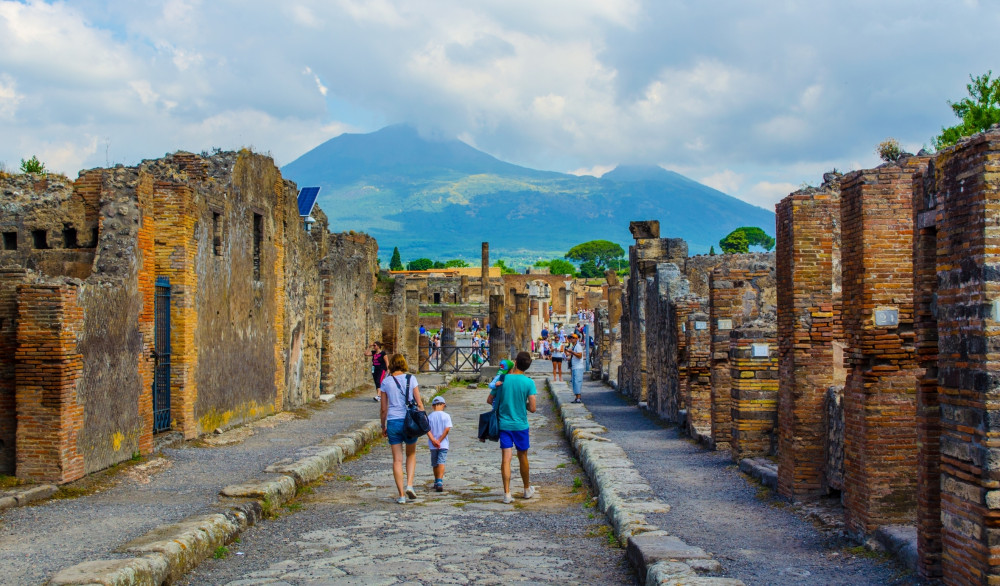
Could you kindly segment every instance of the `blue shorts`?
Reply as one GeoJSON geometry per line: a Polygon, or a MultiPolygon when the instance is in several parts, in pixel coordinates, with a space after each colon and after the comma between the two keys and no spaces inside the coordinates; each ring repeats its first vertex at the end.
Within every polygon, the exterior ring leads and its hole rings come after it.
{"type": "Polygon", "coordinates": [[[500,430],[499,442],[501,449],[509,449],[515,446],[519,452],[527,452],[530,448],[529,430],[511,431],[500,430]]]}
{"type": "Polygon", "coordinates": [[[402,444],[411,445],[415,444],[418,438],[407,438],[404,432],[404,419],[393,419],[386,422],[387,430],[387,437],[389,445],[393,445],[402,444]]]}
{"type": "Polygon", "coordinates": [[[439,465],[445,465],[447,459],[448,449],[434,449],[430,449],[431,462],[431,466],[435,467],[439,465]]]}
{"type": "Polygon", "coordinates": [[[583,380],[584,369],[578,369],[574,368],[571,372],[571,382],[573,393],[576,395],[581,395],[583,380]]]}

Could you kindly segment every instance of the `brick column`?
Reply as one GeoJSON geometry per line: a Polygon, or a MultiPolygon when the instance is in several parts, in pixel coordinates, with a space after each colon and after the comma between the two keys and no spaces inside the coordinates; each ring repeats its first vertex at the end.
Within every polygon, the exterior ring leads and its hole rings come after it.
{"type": "Polygon", "coordinates": [[[16,394],[15,359],[17,344],[17,286],[28,279],[28,271],[22,268],[0,268],[0,474],[14,475],[16,459],[16,431],[17,427],[15,395],[16,394]]]}
{"type": "Polygon", "coordinates": [[[515,345],[517,352],[528,350],[530,333],[529,328],[529,311],[528,294],[519,292],[514,295],[514,311],[513,320],[514,328],[513,332],[514,336],[513,343],[515,345]]]}
{"type": "Polygon", "coordinates": [[[693,438],[710,437],[712,424],[711,344],[710,331],[708,326],[709,316],[706,312],[700,310],[691,313],[687,316],[685,330],[686,373],[687,377],[686,388],[688,408],[687,427],[689,433],[693,438]]]}
{"type": "Polygon", "coordinates": [[[732,388],[732,458],[738,463],[742,458],[772,454],[777,447],[776,429],[778,416],[778,354],[776,330],[772,323],[762,327],[757,324],[749,324],[730,331],[730,357],[732,388]]]}
{"type": "Polygon", "coordinates": [[[64,483],[81,478],[84,474],[84,460],[76,441],[84,425],[84,410],[77,397],[77,384],[83,370],[82,357],[78,352],[76,336],[83,326],[83,312],[77,301],[77,287],[65,285],[24,285],[18,287],[18,322],[16,362],[17,448],[17,476],[28,481],[64,483]]]}
{"type": "Polygon", "coordinates": [[[489,268],[489,243],[484,241],[481,245],[481,282],[483,303],[488,303],[490,299],[489,268]]]}
{"type": "Polygon", "coordinates": [[[784,198],[777,206],[777,233],[776,274],[778,285],[777,309],[780,383],[778,491],[781,495],[793,500],[818,496],[827,492],[824,463],[825,414],[824,403],[828,387],[843,383],[843,368],[834,365],[834,343],[842,341],[840,280],[840,195],[838,183],[824,184],[823,188],[798,191],[784,198]]]}
{"type": "Polygon", "coordinates": [[[1000,403],[997,399],[1000,367],[1000,247],[1000,184],[997,173],[1000,168],[1000,132],[991,131],[939,152],[923,180],[918,222],[916,283],[930,279],[928,251],[935,249],[936,329],[933,322],[934,314],[924,314],[926,297],[918,298],[921,363],[926,369],[920,385],[918,433],[921,440],[919,506],[918,520],[921,571],[933,576],[936,550],[934,509],[940,505],[941,571],[946,584],[1000,584],[1000,403]],[[937,372],[933,371],[932,352],[937,349],[937,372]],[[935,434],[940,433],[939,452],[933,442],[935,434]],[[940,486],[939,503],[933,489],[940,486]],[[936,390],[928,379],[936,377],[936,390]]]}
{"type": "Polygon", "coordinates": [[[845,463],[844,496],[847,530],[857,535],[865,535],[882,525],[914,522],[916,490],[916,391],[917,371],[913,326],[913,257],[912,174],[926,164],[926,158],[911,157],[901,164],[848,173],[841,182],[844,324],[848,373],[844,393],[845,433],[845,463]]]}
{"type": "Polygon", "coordinates": [[[507,345],[504,324],[505,309],[504,306],[504,295],[489,295],[489,316],[490,330],[489,334],[490,354],[490,364],[493,366],[499,366],[500,361],[509,358],[509,351],[507,345]]]}
{"type": "Polygon", "coordinates": [[[442,310],[441,351],[442,371],[449,371],[454,370],[457,364],[458,357],[456,347],[454,311],[450,309],[442,310]]]}

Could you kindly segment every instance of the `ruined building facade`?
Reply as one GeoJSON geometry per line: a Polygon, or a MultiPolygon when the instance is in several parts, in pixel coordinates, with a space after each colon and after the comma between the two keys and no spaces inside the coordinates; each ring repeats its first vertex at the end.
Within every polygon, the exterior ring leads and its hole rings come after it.
{"type": "Polygon", "coordinates": [[[35,481],[67,482],[152,449],[154,432],[174,430],[189,438],[315,400],[325,388],[346,389],[364,384],[369,373],[360,357],[366,337],[378,338],[388,303],[376,299],[377,246],[367,235],[329,235],[322,211],[313,212],[319,221],[309,233],[298,214],[296,185],[284,180],[270,158],[244,151],[204,157],[182,152],[136,166],[84,171],[75,182],[56,175],[20,175],[0,177],[2,249],[0,253],[0,472],[35,481]]]}

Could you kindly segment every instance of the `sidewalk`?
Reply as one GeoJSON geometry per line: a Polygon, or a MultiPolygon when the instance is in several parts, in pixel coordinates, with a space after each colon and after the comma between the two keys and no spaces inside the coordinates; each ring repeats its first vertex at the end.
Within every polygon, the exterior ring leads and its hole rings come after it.
{"type": "Polygon", "coordinates": [[[752,584],[906,584],[914,582],[892,563],[852,554],[852,544],[835,536],[823,534],[813,525],[772,499],[769,492],[744,479],[727,452],[710,452],[689,439],[681,437],[676,426],[668,426],[643,410],[629,404],[613,389],[598,381],[584,380],[583,399],[595,421],[609,429],[605,436],[623,449],[658,497],[671,506],[670,513],[647,515],[651,521],[690,544],[704,549],[722,564],[724,575],[752,584]]]}
{"type": "Polygon", "coordinates": [[[0,584],[41,584],[60,570],[88,560],[127,558],[132,555],[116,553],[115,549],[161,525],[176,522],[194,515],[221,511],[219,492],[224,486],[277,476],[265,472],[265,468],[281,461],[290,462],[316,451],[314,446],[336,434],[356,428],[365,421],[379,418],[378,405],[370,399],[373,394],[367,390],[354,396],[338,397],[328,404],[278,414],[251,424],[165,449],[142,464],[123,468],[114,478],[110,487],[75,499],[51,499],[29,506],[8,509],[0,512],[0,584]]]}

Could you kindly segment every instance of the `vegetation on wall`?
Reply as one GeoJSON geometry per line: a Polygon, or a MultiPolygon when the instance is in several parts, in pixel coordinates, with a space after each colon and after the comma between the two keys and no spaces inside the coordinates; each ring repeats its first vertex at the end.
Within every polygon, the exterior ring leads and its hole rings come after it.
{"type": "Polygon", "coordinates": [[[933,139],[935,147],[939,149],[954,144],[963,137],[972,135],[989,129],[992,125],[1000,123],[1000,78],[991,80],[992,70],[984,74],[976,77],[970,76],[971,83],[966,85],[969,96],[957,102],[948,102],[955,116],[961,119],[961,123],[952,127],[942,128],[942,133],[933,139]]]}
{"type": "Polygon", "coordinates": [[[20,164],[20,171],[26,174],[30,173],[37,174],[45,173],[45,166],[34,154],[29,160],[21,159],[20,164]]]}
{"type": "MultiPolygon", "coordinates": [[[[749,252],[749,246],[758,246],[762,248],[766,251],[772,250],[775,245],[775,239],[769,236],[760,227],[740,227],[730,233],[719,242],[721,250],[726,254],[743,253],[749,252]]],[[[711,251],[714,255],[714,246],[711,251]]]]}

